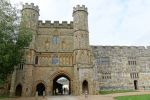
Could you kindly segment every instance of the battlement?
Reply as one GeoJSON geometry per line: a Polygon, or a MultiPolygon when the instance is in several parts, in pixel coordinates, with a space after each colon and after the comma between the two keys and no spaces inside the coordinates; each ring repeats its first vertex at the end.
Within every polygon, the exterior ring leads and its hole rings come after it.
{"type": "Polygon", "coordinates": [[[108,49],[106,50],[117,49],[118,51],[118,49],[131,50],[143,50],[150,49],[150,46],[145,47],[143,46],[91,46],[92,48],[96,50],[97,49],[108,49]]]}
{"type": "Polygon", "coordinates": [[[39,7],[34,5],[34,3],[28,4],[29,3],[25,3],[23,6],[22,10],[27,9],[32,9],[38,12],[39,14],[39,7]]]}
{"type": "Polygon", "coordinates": [[[67,21],[58,22],[60,21],[54,21],[53,23],[50,21],[46,20],[45,23],[41,20],[40,19],[38,23],[39,27],[43,27],[54,28],[62,28],[73,29],[73,23],[72,20],[69,24],[67,21]]]}
{"type": "Polygon", "coordinates": [[[77,6],[73,8],[73,13],[77,11],[86,11],[87,13],[87,7],[84,6],[86,5],[79,6],[81,5],[77,5],[77,6]]]}

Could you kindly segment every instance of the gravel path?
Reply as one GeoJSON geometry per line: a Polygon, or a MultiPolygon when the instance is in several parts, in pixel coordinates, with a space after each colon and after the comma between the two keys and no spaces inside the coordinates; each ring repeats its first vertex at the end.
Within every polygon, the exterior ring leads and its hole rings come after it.
{"type": "Polygon", "coordinates": [[[150,91],[141,91],[139,92],[133,92],[123,93],[119,93],[104,95],[90,95],[86,98],[85,99],[84,95],[80,96],[49,96],[44,98],[42,97],[37,98],[39,99],[35,99],[35,97],[26,97],[16,98],[2,99],[5,100],[115,100],[113,98],[117,96],[120,96],[133,95],[148,94],[150,94],[150,91]]]}

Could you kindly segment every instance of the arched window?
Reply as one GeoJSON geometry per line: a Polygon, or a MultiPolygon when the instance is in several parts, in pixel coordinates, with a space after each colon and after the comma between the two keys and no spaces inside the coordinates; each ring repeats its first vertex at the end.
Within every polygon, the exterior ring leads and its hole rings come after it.
{"type": "Polygon", "coordinates": [[[54,45],[59,44],[59,36],[55,35],[57,36],[53,36],[52,40],[53,44],[56,44],[54,45]]]}
{"type": "Polygon", "coordinates": [[[36,56],[35,59],[35,64],[38,64],[38,56],[36,56]]]}

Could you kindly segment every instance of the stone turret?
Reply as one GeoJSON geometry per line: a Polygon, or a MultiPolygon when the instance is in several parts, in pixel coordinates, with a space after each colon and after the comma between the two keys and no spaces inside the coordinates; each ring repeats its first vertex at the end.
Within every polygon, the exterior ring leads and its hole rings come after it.
{"type": "Polygon", "coordinates": [[[78,93],[75,94],[81,94],[85,92],[86,91],[90,94],[94,93],[93,92],[94,83],[93,82],[93,75],[91,74],[93,70],[92,64],[91,61],[91,52],[89,48],[89,39],[88,22],[88,15],[87,8],[83,5],[81,6],[77,5],[73,10],[73,20],[74,36],[73,35],[74,41],[74,73],[76,77],[77,89],[78,93]],[[86,85],[84,84],[86,81],[86,85]],[[89,83],[89,87],[88,85],[89,83]]]}
{"type": "Polygon", "coordinates": [[[32,30],[33,37],[32,38],[32,42],[30,43],[30,47],[31,49],[35,49],[34,45],[35,47],[35,37],[37,30],[38,26],[39,14],[39,7],[34,5],[34,3],[28,4],[29,3],[25,3],[22,8],[21,14],[22,14],[21,22],[21,26],[28,28],[32,30]]]}
{"type": "MultiPolygon", "coordinates": [[[[27,55],[26,54],[25,59],[27,59],[24,65],[24,82],[22,84],[24,88],[23,88],[22,92],[22,96],[30,96],[32,93],[32,89],[33,73],[35,58],[36,42],[37,33],[38,27],[39,13],[39,9],[37,5],[36,7],[33,3],[29,4],[27,3],[23,5],[21,13],[22,13],[21,26],[26,27],[28,31],[28,28],[32,33],[32,40],[29,46],[30,47],[25,49],[27,50],[25,50],[27,55]],[[27,91],[28,89],[28,93],[27,91]]],[[[28,34],[28,33],[29,32],[25,33],[28,34]]]]}
{"type": "Polygon", "coordinates": [[[39,7],[34,5],[33,3],[29,4],[28,3],[24,4],[21,12],[22,14],[21,25],[24,25],[28,28],[33,29],[31,30],[36,31],[38,23],[39,15],[39,7]]]}
{"type": "Polygon", "coordinates": [[[74,24],[73,22],[74,32],[74,48],[75,52],[74,52],[76,56],[75,63],[88,63],[88,59],[89,60],[87,56],[88,54],[89,56],[89,39],[88,24],[88,14],[87,9],[84,5],[80,6],[78,4],[75,8],[74,6],[73,13],[73,20],[74,24]],[[83,58],[81,59],[78,58],[83,58]],[[83,61],[81,60],[84,59],[83,61]],[[85,57],[87,58],[84,58],[85,57]]]}
{"type": "Polygon", "coordinates": [[[87,7],[86,9],[85,5],[79,6],[81,5],[77,5],[77,6],[73,8],[73,14],[74,28],[76,30],[83,30],[81,31],[85,30],[83,31],[88,31],[88,16],[87,7]]]}

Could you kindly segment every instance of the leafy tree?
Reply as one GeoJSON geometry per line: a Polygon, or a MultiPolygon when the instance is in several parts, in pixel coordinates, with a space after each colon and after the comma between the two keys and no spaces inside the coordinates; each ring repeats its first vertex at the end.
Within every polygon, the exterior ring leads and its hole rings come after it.
{"type": "Polygon", "coordinates": [[[29,28],[24,27],[20,27],[20,19],[18,11],[19,10],[14,7],[12,7],[12,5],[6,0],[0,0],[0,82],[5,81],[5,80],[7,77],[12,71],[14,67],[14,66],[19,64],[23,58],[24,54],[24,47],[28,47],[32,39],[32,33],[29,28]]]}

